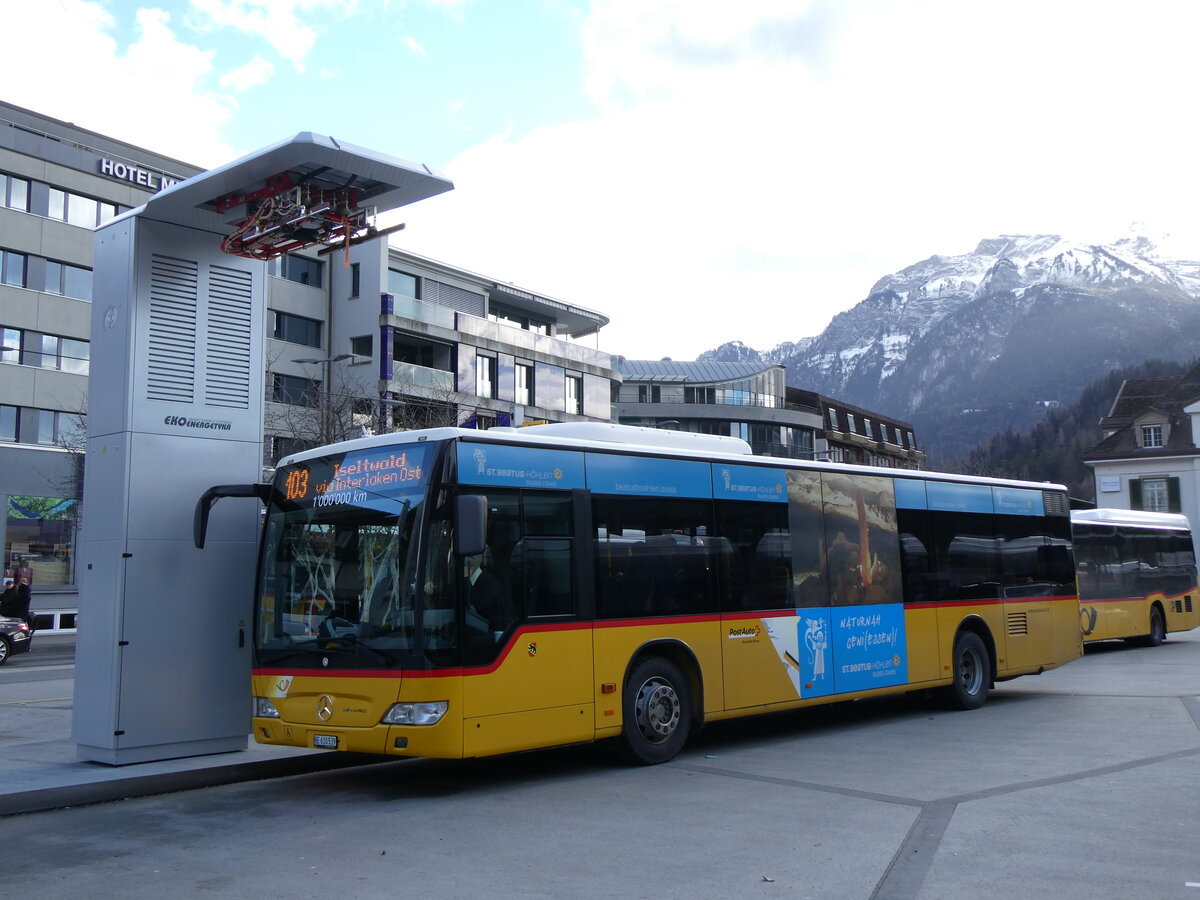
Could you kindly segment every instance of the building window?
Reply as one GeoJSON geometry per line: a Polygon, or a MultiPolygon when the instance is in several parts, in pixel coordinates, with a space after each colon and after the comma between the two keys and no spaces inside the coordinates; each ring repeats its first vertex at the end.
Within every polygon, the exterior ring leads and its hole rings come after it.
{"type": "Polygon", "coordinates": [[[477,378],[476,395],[482,398],[495,398],[496,394],[497,368],[497,358],[479,354],[477,358],[476,371],[477,378]]]}
{"type": "Polygon", "coordinates": [[[1179,477],[1151,477],[1153,478],[1130,479],[1130,507],[1147,511],[1181,513],[1181,502],[1180,481],[1179,477]]]}
{"type": "Polygon", "coordinates": [[[1146,479],[1141,480],[1142,492],[1142,509],[1147,511],[1162,512],[1169,512],[1169,507],[1166,478],[1146,479]]]}
{"type": "Polygon", "coordinates": [[[0,206],[23,211],[28,211],[29,201],[29,184],[27,180],[8,175],[0,175],[0,206]]]}
{"type": "Polygon", "coordinates": [[[516,381],[515,402],[528,406],[534,405],[534,370],[532,364],[522,363],[517,363],[515,367],[515,377],[516,381]]]}
{"type": "Polygon", "coordinates": [[[498,423],[497,417],[493,414],[486,414],[480,411],[475,418],[475,426],[477,430],[487,430],[496,427],[498,423]]]}
{"type": "Polygon", "coordinates": [[[360,295],[361,278],[360,269],[360,263],[352,263],[350,267],[350,279],[351,283],[349,297],[356,298],[360,295]]]}
{"type": "Polygon", "coordinates": [[[280,312],[276,312],[275,317],[274,339],[318,348],[322,346],[322,322],[301,316],[280,312]]]}
{"type": "Polygon", "coordinates": [[[418,279],[414,275],[394,269],[388,269],[388,292],[398,297],[406,297],[418,300],[418,279]]]}
{"type": "Polygon", "coordinates": [[[1141,426],[1142,444],[1143,448],[1160,448],[1164,446],[1163,439],[1163,427],[1160,423],[1153,425],[1145,425],[1141,426]]]}
{"type": "Polygon", "coordinates": [[[862,419],[864,437],[865,436],[869,438],[873,437],[872,430],[872,423],[870,419],[864,416],[862,419]]]}
{"type": "Polygon", "coordinates": [[[59,351],[58,368],[63,371],[84,375],[88,375],[90,368],[90,342],[66,338],[60,338],[59,343],[59,351]]]}
{"type": "Polygon", "coordinates": [[[93,274],[91,269],[47,260],[45,270],[45,292],[90,302],[92,299],[93,274]]]}
{"type": "Polygon", "coordinates": [[[373,354],[373,339],[371,335],[352,337],[350,340],[350,349],[352,354],[356,356],[371,357],[373,354]]]}
{"type": "Polygon", "coordinates": [[[283,277],[294,282],[315,287],[322,287],[322,273],[324,262],[297,255],[288,255],[283,258],[282,269],[283,277]]]}
{"type": "Polygon", "coordinates": [[[73,583],[72,561],[75,556],[75,537],[78,501],[74,499],[27,496],[9,496],[5,537],[5,566],[9,568],[28,568],[31,572],[31,583],[35,585],[64,585],[73,583]]]}
{"type": "Polygon", "coordinates": [[[18,439],[18,407],[7,405],[0,405],[0,442],[16,442],[18,439]]]}
{"type": "Polygon", "coordinates": [[[2,328],[0,332],[0,363],[20,364],[20,354],[22,333],[20,329],[2,328]]]}
{"type": "Polygon", "coordinates": [[[59,370],[87,376],[89,370],[90,344],[85,341],[10,328],[0,328],[0,362],[59,370]]]}
{"type": "Polygon", "coordinates": [[[831,429],[836,430],[838,429],[838,425],[837,410],[830,406],[827,410],[827,417],[828,425],[831,429]]]}
{"type": "Polygon", "coordinates": [[[566,412],[574,414],[582,414],[582,376],[566,375],[566,412]]]}
{"type": "Polygon", "coordinates": [[[639,403],[657,403],[661,402],[661,386],[657,385],[639,385],[639,403]]]}
{"type": "Polygon", "coordinates": [[[21,287],[26,287],[26,255],[3,249],[0,253],[0,280],[6,285],[21,287]]]}
{"type": "Polygon", "coordinates": [[[275,402],[292,405],[308,407],[318,406],[320,393],[320,382],[301,377],[274,373],[273,378],[273,389],[272,398],[275,402]]]}
{"type": "Polygon", "coordinates": [[[529,317],[523,313],[508,309],[501,305],[489,305],[488,319],[495,322],[530,331],[536,334],[549,335],[550,331],[550,323],[529,317]]]}

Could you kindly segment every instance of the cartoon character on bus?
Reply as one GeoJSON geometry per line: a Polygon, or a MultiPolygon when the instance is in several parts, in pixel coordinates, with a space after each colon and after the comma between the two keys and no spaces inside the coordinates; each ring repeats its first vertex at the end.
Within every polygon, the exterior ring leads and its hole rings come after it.
{"type": "Polygon", "coordinates": [[[825,679],[825,652],[828,647],[828,638],[826,632],[824,618],[811,619],[805,618],[806,629],[804,635],[804,645],[810,656],[812,680],[825,679]]]}

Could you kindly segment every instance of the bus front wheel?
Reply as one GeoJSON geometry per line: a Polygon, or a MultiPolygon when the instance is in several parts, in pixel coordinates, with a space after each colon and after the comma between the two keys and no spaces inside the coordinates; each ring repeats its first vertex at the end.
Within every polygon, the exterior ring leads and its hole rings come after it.
{"type": "Polygon", "coordinates": [[[624,728],[619,740],[622,754],[628,761],[640,765],[652,765],[668,761],[676,756],[686,741],[691,727],[691,702],[688,683],[678,666],[662,657],[650,657],[637,665],[627,681],[623,701],[624,728]]]}
{"type": "Polygon", "coordinates": [[[953,653],[954,682],[946,690],[946,698],[952,708],[967,710],[980,708],[985,701],[990,687],[991,675],[988,651],[982,639],[974,632],[964,631],[959,634],[955,641],[953,653]]]}

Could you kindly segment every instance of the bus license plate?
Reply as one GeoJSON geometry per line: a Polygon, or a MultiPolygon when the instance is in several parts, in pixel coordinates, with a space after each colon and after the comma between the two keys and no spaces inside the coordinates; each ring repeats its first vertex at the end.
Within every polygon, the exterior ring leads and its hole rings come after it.
{"type": "Polygon", "coordinates": [[[338,745],[338,737],[335,735],[314,734],[313,737],[313,746],[316,748],[337,749],[338,745]]]}

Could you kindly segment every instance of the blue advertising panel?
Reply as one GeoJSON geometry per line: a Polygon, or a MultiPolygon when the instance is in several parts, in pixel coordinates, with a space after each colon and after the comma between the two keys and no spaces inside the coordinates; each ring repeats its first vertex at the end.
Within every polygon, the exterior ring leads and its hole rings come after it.
{"type": "Polygon", "coordinates": [[[904,607],[902,602],[869,606],[834,608],[831,612],[834,622],[833,635],[836,689],[839,694],[907,683],[907,667],[904,607]]]}
{"type": "Polygon", "coordinates": [[[927,486],[928,508],[934,510],[981,513],[991,514],[993,510],[992,490],[986,485],[933,481],[928,481],[927,486]]]}
{"type": "Polygon", "coordinates": [[[1042,492],[1035,490],[998,487],[993,487],[994,511],[998,514],[1040,516],[1044,515],[1042,492]]]}
{"type": "Polygon", "coordinates": [[[580,489],[585,486],[583,452],[511,446],[497,444],[460,442],[457,446],[459,479],[460,483],[525,488],[558,489],[580,489]]]}
{"type": "Polygon", "coordinates": [[[587,472],[587,487],[597,493],[666,497],[709,498],[713,495],[710,464],[701,462],[595,453],[588,453],[586,462],[587,472]]]}
{"type": "Polygon", "coordinates": [[[929,504],[926,495],[926,482],[920,479],[904,478],[895,478],[894,483],[895,504],[896,508],[918,509],[927,509],[929,504]]]}
{"type": "Polygon", "coordinates": [[[907,683],[907,649],[903,603],[798,610],[797,630],[802,697],[814,697],[868,690],[907,683]]]}
{"type": "Polygon", "coordinates": [[[750,500],[786,503],[788,498],[786,470],[769,468],[717,464],[713,466],[713,496],[718,499],[750,500]]]}

